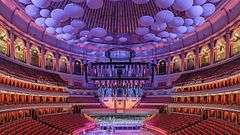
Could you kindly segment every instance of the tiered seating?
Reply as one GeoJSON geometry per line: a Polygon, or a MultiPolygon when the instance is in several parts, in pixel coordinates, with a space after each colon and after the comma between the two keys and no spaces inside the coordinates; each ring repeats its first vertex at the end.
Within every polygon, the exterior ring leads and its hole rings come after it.
{"type": "Polygon", "coordinates": [[[177,114],[171,113],[173,114],[160,114],[155,116],[148,120],[144,122],[144,125],[150,125],[161,129],[167,132],[168,133],[172,133],[178,130],[192,125],[200,121],[200,117],[195,116],[191,115],[187,115],[177,114]]]}
{"type": "Polygon", "coordinates": [[[143,96],[142,98],[137,105],[136,104],[134,108],[140,108],[155,109],[159,109],[165,106],[163,104],[167,103],[171,103],[172,100],[171,97],[159,97],[147,96],[143,96]],[[151,104],[152,103],[154,104],[151,104]]]}
{"type": "Polygon", "coordinates": [[[240,59],[236,59],[236,60],[231,61],[223,65],[222,64],[220,65],[215,66],[208,69],[200,70],[201,71],[192,72],[184,74],[183,73],[177,81],[176,80],[176,85],[181,85],[193,83],[199,82],[203,82],[207,80],[214,79],[212,80],[217,79],[221,77],[224,77],[232,75],[239,71],[240,67],[240,59]]]}
{"type": "Polygon", "coordinates": [[[240,105],[240,93],[236,92],[232,92],[234,93],[223,93],[212,95],[195,96],[192,95],[183,97],[173,97],[174,103],[182,103],[203,104],[213,104],[230,105],[240,105]]]}
{"type": "Polygon", "coordinates": [[[73,103],[100,103],[99,99],[97,97],[91,96],[86,96],[84,97],[70,97],[68,98],[68,102],[73,103]]]}
{"type": "Polygon", "coordinates": [[[14,76],[18,78],[29,80],[31,80],[35,82],[42,82],[54,84],[59,85],[65,85],[65,83],[63,79],[57,74],[48,72],[42,71],[36,69],[25,67],[13,62],[6,60],[2,58],[0,58],[0,71],[14,76]]]}
{"type": "Polygon", "coordinates": [[[77,114],[60,114],[58,115],[50,115],[41,117],[40,120],[41,121],[58,129],[62,129],[64,131],[68,133],[80,133],[85,130],[92,129],[90,128],[95,128],[95,123],[96,122],[92,121],[83,115],[77,114]]]}
{"type": "Polygon", "coordinates": [[[142,97],[142,98],[140,102],[143,103],[170,103],[171,101],[171,97],[157,97],[149,96],[146,96],[142,97]]]}
{"type": "Polygon", "coordinates": [[[56,129],[48,126],[40,122],[33,120],[29,118],[25,119],[24,119],[16,121],[10,123],[4,124],[0,126],[0,134],[3,135],[67,135],[67,134],[56,129]]]}
{"type": "Polygon", "coordinates": [[[181,130],[173,134],[174,135],[191,135],[195,134],[212,135],[219,135],[223,134],[228,135],[239,135],[240,133],[240,127],[237,127],[229,123],[218,120],[208,119],[194,125],[181,130]]]}

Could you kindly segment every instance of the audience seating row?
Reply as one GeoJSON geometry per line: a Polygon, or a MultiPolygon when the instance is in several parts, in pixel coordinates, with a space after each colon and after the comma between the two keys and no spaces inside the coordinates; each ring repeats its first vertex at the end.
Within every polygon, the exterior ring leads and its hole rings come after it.
{"type": "Polygon", "coordinates": [[[70,114],[68,113],[66,114],[50,115],[44,116],[40,118],[40,121],[58,129],[60,129],[64,131],[64,132],[71,133],[80,133],[86,130],[93,128],[95,128],[96,125],[95,122],[89,119],[82,114],[70,114]]]}
{"type": "Polygon", "coordinates": [[[175,85],[182,85],[195,83],[204,82],[208,80],[216,80],[220,78],[227,77],[235,74],[238,73],[238,72],[240,68],[240,59],[235,59],[235,60],[225,63],[224,66],[222,64],[220,65],[215,66],[208,69],[205,69],[188,73],[182,74],[179,78],[175,83],[177,84],[175,85]]]}
{"type": "Polygon", "coordinates": [[[140,102],[143,103],[168,103],[172,102],[172,98],[170,97],[159,97],[155,96],[157,97],[149,96],[144,96],[142,97],[140,102]]]}
{"type": "Polygon", "coordinates": [[[30,80],[34,82],[49,83],[57,85],[66,85],[66,83],[58,74],[52,73],[45,71],[35,69],[23,66],[18,64],[11,61],[6,60],[2,58],[0,58],[0,68],[1,72],[3,72],[12,76],[23,79],[28,80],[30,80]]]}
{"type": "Polygon", "coordinates": [[[190,125],[197,123],[199,120],[200,122],[200,117],[191,115],[186,115],[176,114],[172,113],[172,114],[163,113],[163,114],[156,115],[152,118],[144,122],[145,125],[149,125],[157,127],[163,130],[168,132],[169,134],[174,132],[182,128],[187,127],[190,125]]]}
{"type": "Polygon", "coordinates": [[[184,114],[199,115],[204,117],[205,118],[212,118],[224,120],[224,121],[237,124],[240,124],[240,113],[237,111],[233,111],[235,110],[239,110],[240,108],[238,106],[234,107],[227,107],[226,105],[225,109],[223,106],[218,106],[212,105],[214,106],[201,107],[203,105],[199,105],[199,107],[191,107],[193,106],[185,107],[181,107],[181,105],[177,105],[176,107],[172,107],[171,110],[172,112],[184,114]],[[211,108],[213,109],[210,109],[211,108]]]}
{"type": "Polygon", "coordinates": [[[240,127],[237,127],[229,123],[227,123],[224,121],[217,120],[213,119],[206,119],[208,120],[204,120],[196,124],[183,129],[178,131],[172,135],[191,135],[195,134],[210,135],[229,135],[239,135],[240,133],[240,127]]]}
{"type": "MultiPolygon", "coordinates": [[[[11,111],[4,111],[0,112],[0,125],[2,124],[6,124],[6,123],[21,119],[34,116],[40,116],[59,113],[69,112],[70,107],[69,109],[60,107],[54,107],[52,108],[48,107],[50,108],[45,108],[29,109],[23,109],[11,111]]],[[[8,109],[11,110],[11,108],[8,109]]]]}
{"type": "Polygon", "coordinates": [[[91,96],[87,96],[75,97],[71,96],[73,97],[70,96],[68,99],[68,102],[71,103],[100,103],[99,99],[97,98],[99,97],[91,96]]]}
{"type": "Polygon", "coordinates": [[[223,90],[227,88],[234,88],[239,87],[240,81],[240,76],[238,75],[233,75],[235,76],[230,76],[230,77],[218,80],[211,81],[207,83],[203,83],[195,85],[190,85],[182,86],[178,87],[177,85],[176,90],[177,93],[188,92],[195,92],[202,91],[219,90],[223,90]]]}
{"type": "Polygon", "coordinates": [[[66,102],[66,97],[56,96],[49,96],[51,95],[47,96],[48,95],[44,96],[32,95],[27,94],[23,94],[17,93],[19,94],[8,93],[4,93],[0,92],[0,105],[4,105],[19,104],[31,104],[48,103],[62,103],[66,102]]]}
{"type": "Polygon", "coordinates": [[[27,81],[20,80],[14,77],[12,77],[1,74],[0,77],[0,83],[1,85],[14,87],[28,90],[40,91],[57,92],[63,92],[63,87],[53,86],[46,84],[35,83],[27,81]]]}
{"type": "Polygon", "coordinates": [[[18,111],[5,112],[1,112],[0,115],[0,125],[3,124],[17,120],[22,119],[28,117],[32,116],[31,115],[30,110],[16,110],[18,111]]]}
{"type": "Polygon", "coordinates": [[[38,121],[34,120],[30,118],[27,118],[23,119],[8,123],[0,126],[0,135],[67,135],[67,133],[61,131],[44,124],[38,121]]]}
{"type": "Polygon", "coordinates": [[[224,93],[212,95],[195,96],[185,96],[173,97],[173,102],[176,103],[180,103],[203,104],[214,104],[231,105],[240,105],[240,93],[235,92],[233,93],[228,93],[224,94],[224,93]]]}
{"type": "Polygon", "coordinates": [[[221,120],[210,118],[204,120],[197,116],[171,113],[172,114],[158,114],[152,117],[144,122],[144,125],[150,125],[155,127],[157,127],[153,129],[158,132],[166,131],[166,134],[179,135],[199,135],[197,134],[206,135],[239,135],[240,133],[240,127],[239,125],[235,125],[232,123],[221,120]]]}

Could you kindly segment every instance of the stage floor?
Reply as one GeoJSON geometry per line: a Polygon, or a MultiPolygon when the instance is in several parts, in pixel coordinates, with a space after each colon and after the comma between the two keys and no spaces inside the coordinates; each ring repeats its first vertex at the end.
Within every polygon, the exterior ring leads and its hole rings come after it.
{"type": "Polygon", "coordinates": [[[105,131],[99,130],[91,131],[85,134],[86,135],[158,135],[160,134],[155,134],[151,132],[144,129],[140,129],[142,130],[127,131],[121,131],[123,130],[119,131],[116,131],[116,133],[108,133],[105,131]]]}

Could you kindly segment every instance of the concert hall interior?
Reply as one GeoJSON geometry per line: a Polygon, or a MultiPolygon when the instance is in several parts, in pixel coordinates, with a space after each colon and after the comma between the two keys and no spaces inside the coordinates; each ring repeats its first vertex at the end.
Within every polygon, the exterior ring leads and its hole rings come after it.
{"type": "Polygon", "coordinates": [[[240,0],[0,0],[0,135],[240,135],[240,0]]]}

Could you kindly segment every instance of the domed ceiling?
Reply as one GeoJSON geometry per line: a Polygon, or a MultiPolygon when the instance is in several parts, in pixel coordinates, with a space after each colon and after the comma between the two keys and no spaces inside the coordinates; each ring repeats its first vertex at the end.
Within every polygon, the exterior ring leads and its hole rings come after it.
{"type": "Polygon", "coordinates": [[[208,17],[212,15],[223,0],[16,0],[29,16],[30,16],[34,19],[35,23],[45,29],[47,33],[54,35],[59,39],[65,41],[69,44],[76,44],[86,42],[93,42],[97,43],[122,45],[129,44],[138,44],[148,42],[170,42],[174,40],[177,40],[187,34],[195,31],[195,29],[204,23],[208,17]]]}

